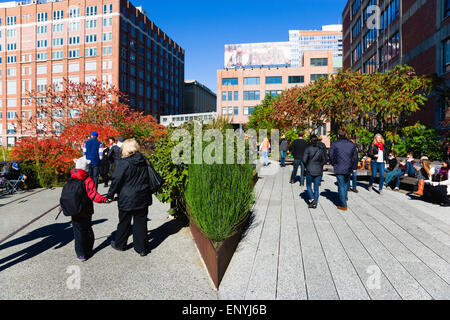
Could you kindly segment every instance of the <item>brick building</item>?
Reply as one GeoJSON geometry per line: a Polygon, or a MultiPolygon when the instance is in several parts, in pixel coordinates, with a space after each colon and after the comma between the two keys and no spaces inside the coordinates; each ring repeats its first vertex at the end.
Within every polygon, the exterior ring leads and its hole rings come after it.
{"type": "MultiPolygon", "coordinates": [[[[162,114],[178,114],[183,112],[184,62],[184,50],[150,20],[142,7],[135,8],[128,0],[86,0],[42,1],[34,0],[30,2],[8,2],[0,3],[0,144],[14,144],[16,138],[21,135],[21,128],[17,127],[16,118],[20,115],[27,116],[36,112],[35,102],[25,97],[26,92],[32,90],[45,91],[48,85],[62,83],[64,78],[77,82],[89,82],[95,79],[114,85],[129,96],[131,107],[157,118],[162,114]]],[[[71,116],[69,112],[60,116],[71,116]]]]}
{"type": "MultiPolygon", "coordinates": [[[[389,69],[398,64],[407,64],[413,67],[420,74],[433,74],[441,78],[443,82],[447,82],[447,91],[450,86],[450,0],[349,0],[343,12],[343,68],[365,73],[382,72],[389,69]],[[371,6],[379,6],[379,24],[373,28],[377,11],[372,10],[371,6]]],[[[434,127],[443,131],[449,129],[450,111],[448,99],[443,98],[442,93],[434,92],[425,106],[410,118],[411,122],[421,121],[421,123],[434,127]]]]}

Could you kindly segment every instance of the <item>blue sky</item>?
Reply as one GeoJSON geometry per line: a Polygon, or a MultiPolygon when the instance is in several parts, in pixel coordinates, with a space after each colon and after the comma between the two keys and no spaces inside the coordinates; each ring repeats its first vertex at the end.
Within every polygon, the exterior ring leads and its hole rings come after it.
{"type": "Polygon", "coordinates": [[[346,4],[347,0],[282,0],[274,1],[264,0],[256,1],[244,0],[238,1],[196,0],[184,1],[180,0],[156,1],[130,0],[136,6],[143,6],[152,21],[153,21],[185,50],[185,80],[197,80],[207,86],[213,91],[217,92],[216,77],[216,70],[223,68],[224,60],[224,45],[236,43],[288,41],[288,29],[320,29],[322,25],[342,23],[342,12],[346,4]]]}

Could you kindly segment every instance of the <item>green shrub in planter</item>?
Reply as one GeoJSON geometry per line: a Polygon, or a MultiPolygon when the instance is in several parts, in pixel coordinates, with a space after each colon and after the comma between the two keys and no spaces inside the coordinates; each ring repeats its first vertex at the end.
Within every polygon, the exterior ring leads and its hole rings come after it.
{"type": "Polygon", "coordinates": [[[189,181],[185,195],[187,205],[190,217],[209,239],[216,242],[220,242],[232,236],[237,232],[237,228],[245,219],[249,213],[254,201],[253,167],[249,164],[240,165],[236,164],[231,165],[221,164],[191,164],[189,167],[189,181]]]}

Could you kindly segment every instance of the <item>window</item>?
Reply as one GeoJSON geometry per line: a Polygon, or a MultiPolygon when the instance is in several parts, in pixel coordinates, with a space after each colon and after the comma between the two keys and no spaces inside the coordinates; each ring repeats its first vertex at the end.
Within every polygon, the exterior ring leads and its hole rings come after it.
{"type": "Polygon", "coordinates": [[[86,43],[93,43],[97,42],[97,36],[96,34],[92,34],[90,35],[86,35],[86,43]]]}
{"type": "Polygon", "coordinates": [[[43,26],[37,26],[37,34],[46,34],[47,32],[47,26],[45,25],[41,25],[43,26]]]}
{"type": "Polygon", "coordinates": [[[282,82],[282,77],[280,76],[275,76],[273,77],[266,77],[266,84],[281,84],[282,82]]]}
{"type": "Polygon", "coordinates": [[[239,114],[238,110],[239,112],[239,108],[238,107],[234,107],[234,113],[233,111],[234,115],[238,115],[239,114]]]}
{"type": "Polygon", "coordinates": [[[110,33],[103,33],[103,40],[104,42],[108,41],[112,41],[112,32],[108,32],[110,33]]]}
{"type": "Polygon", "coordinates": [[[103,60],[102,69],[112,69],[112,60],[105,60],[104,62],[103,60]]]}
{"type": "Polygon", "coordinates": [[[62,46],[63,44],[63,38],[54,38],[53,41],[53,46],[62,46]]]}
{"type": "Polygon", "coordinates": [[[61,64],[53,64],[52,69],[52,73],[62,73],[63,71],[63,65],[61,64]]]}
{"type": "Polygon", "coordinates": [[[359,34],[361,30],[361,19],[358,19],[356,23],[354,25],[352,29],[352,41],[354,41],[357,37],[359,34]]]}
{"type": "Polygon", "coordinates": [[[258,77],[246,77],[248,78],[244,78],[244,85],[259,85],[260,83],[260,78],[258,77]]]}
{"type": "Polygon", "coordinates": [[[63,27],[65,26],[61,23],[59,24],[54,24],[53,27],[53,31],[54,33],[63,32],[63,27]]]}
{"type": "Polygon", "coordinates": [[[39,75],[46,74],[47,72],[47,66],[45,65],[38,65],[36,69],[36,73],[39,75]]]}
{"type": "Polygon", "coordinates": [[[69,72],[79,72],[79,63],[69,63],[68,68],[69,72]]]}
{"type": "Polygon", "coordinates": [[[69,50],[69,58],[78,58],[80,55],[80,50],[78,49],[74,49],[76,50],[69,50]]]}
{"type": "Polygon", "coordinates": [[[364,50],[367,50],[372,44],[376,42],[377,36],[377,29],[375,28],[371,29],[366,33],[366,34],[363,39],[363,46],[364,50]]]}
{"type": "Polygon", "coordinates": [[[244,99],[245,101],[252,100],[260,100],[260,91],[244,91],[244,99]]]}
{"type": "Polygon", "coordinates": [[[59,20],[63,19],[64,15],[64,14],[63,10],[55,10],[53,13],[53,20],[59,20]]]}
{"type": "Polygon", "coordinates": [[[17,57],[14,55],[10,55],[12,56],[7,56],[7,63],[16,63],[17,61],[17,57]]]}
{"type": "Polygon", "coordinates": [[[375,12],[373,11],[370,13],[369,7],[378,5],[377,4],[377,0],[370,0],[368,4],[366,6],[364,10],[363,16],[363,20],[364,24],[366,24],[368,20],[375,12]]]}
{"type": "Polygon", "coordinates": [[[104,27],[108,27],[112,26],[112,18],[103,18],[103,25],[104,27]]]}
{"type": "Polygon", "coordinates": [[[106,47],[103,47],[103,55],[106,56],[112,55],[112,47],[110,46],[106,47]]]}
{"type": "Polygon", "coordinates": [[[8,43],[7,46],[7,51],[16,51],[17,49],[17,44],[15,43],[8,43]]]}
{"type": "Polygon", "coordinates": [[[43,22],[47,21],[47,16],[48,18],[47,12],[40,12],[42,13],[37,13],[37,22],[43,22]]]}
{"type": "Polygon", "coordinates": [[[97,20],[86,20],[86,29],[95,29],[97,26],[97,20]]]}
{"type": "Polygon", "coordinates": [[[38,40],[37,43],[37,48],[46,48],[47,46],[47,40],[38,40]]]}
{"type": "Polygon", "coordinates": [[[239,100],[239,92],[238,91],[234,91],[234,99],[235,101],[239,100]]]}
{"type": "Polygon", "coordinates": [[[103,7],[103,14],[107,14],[112,13],[112,4],[104,4],[103,7]]]}
{"type": "Polygon", "coordinates": [[[69,25],[69,31],[79,31],[80,29],[80,22],[78,21],[74,21],[76,22],[70,22],[69,25]]]}
{"type": "Polygon", "coordinates": [[[16,29],[8,29],[7,32],[7,38],[14,37],[16,37],[16,29]]]}
{"type": "Polygon", "coordinates": [[[328,58],[311,58],[311,66],[328,66],[328,58]]]}
{"type": "Polygon", "coordinates": [[[80,37],[78,36],[71,36],[73,37],[69,37],[69,45],[79,44],[80,42],[80,37]]]}
{"type": "Polygon", "coordinates": [[[311,82],[315,81],[323,77],[327,78],[329,76],[326,74],[311,74],[311,82]]]}
{"type": "Polygon", "coordinates": [[[400,44],[399,33],[397,32],[394,36],[389,39],[379,50],[379,61],[380,65],[382,65],[390,61],[394,58],[397,57],[400,51],[400,44]]]}
{"type": "Polygon", "coordinates": [[[445,72],[449,72],[450,70],[450,37],[443,42],[443,71],[445,72]]]}
{"type": "Polygon", "coordinates": [[[222,101],[227,101],[227,93],[228,92],[224,91],[222,93],[222,101]]]}
{"type": "Polygon", "coordinates": [[[230,91],[228,93],[228,101],[232,101],[233,97],[233,93],[234,92],[230,91]]]}
{"type": "MultiPolygon", "coordinates": [[[[10,119],[17,119],[17,112],[15,111],[9,111],[11,112],[7,112],[7,118],[10,119]]],[[[8,99],[8,106],[14,107],[15,105],[16,107],[16,100],[14,99],[8,99]]]]}
{"type": "Polygon", "coordinates": [[[7,68],[7,76],[15,76],[17,75],[16,70],[16,68],[7,68]]]}
{"type": "Polygon", "coordinates": [[[363,72],[368,74],[372,74],[372,73],[376,72],[376,55],[373,55],[370,59],[365,62],[363,66],[363,72]]]}
{"type": "Polygon", "coordinates": [[[80,8],[74,7],[75,8],[70,8],[69,11],[69,18],[75,18],[80,17],[80,8]]]}
{"type": "Polygon", "coordinates": [[[31,75],[31,67],[29,66],[23,66],[22,69],[22,75],[31,75]]]}
{"type": "Polygon", "coordinates": [[[358,10],[359,9],[361,4],[361,0],[355,0],[352,5],[352,17],[356,15],[358,10]]]}
{"type": "Polygon", "coordinates": [[[85,64],[85,70],[88,71],[95,71],[96,69],[96,61],[86,61],[85,64]]]}
{"type": "Polygon", "coordinates": [[[358,43],[355,49],[353,50],[352,55],[352,64],[356,63],[360,58],[362,54],[362,48],[361,43],[362,42],[358,43]]]}
{"type": "Polygon", "coordinates": [[[288,79],[288,83],[304,83],[304,76],[289,76],[288,79]]]}
{"type": "Polygon", "coordinates": [[[16,16],[8,16],[7,19],[7,24],[8,26],[15,25],[16,25],[16,16]]]}
{"type": "Polygon", "coordinates": [[[90,6],[86,7],[86,16],[92,16],[97,15],[97,6],[90,6]]]}
{"type": "Polygon", "coordinates": [[[8,80],[7,83],[7,94],[16,94],[17,92],[17,81],[15,80],[8,80]]]}
{"type": "Polygon", "coordinates": [[[85,51],[85,56],[88,57],[96,56],[97,54],[97,48],[86,48],[85,51]]]}
{"type": "Polygon", "coordinates": [[[52,59],[56,60],[61,59],[63,59],[63,51],[53,51],[52,54],[52,59]]]}
{"type": "Polygon", "coordinates": [[[225,86],[238,85],[238,78],[223,78],[222,81],[222,85],[225,86]]]}
{"type": "Polygon", "coordinates": [[[266,96],[269,95],[273,97],[279,96],[283,93],[282,92],[281,90],[266,90],[266,96]]]}

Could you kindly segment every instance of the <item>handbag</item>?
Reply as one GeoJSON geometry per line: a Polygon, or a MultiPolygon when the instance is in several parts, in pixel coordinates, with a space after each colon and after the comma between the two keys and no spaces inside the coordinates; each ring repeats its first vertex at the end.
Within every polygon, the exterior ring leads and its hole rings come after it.
{"type": "Polygon", "coordinates": [[[153,167],[149,162],[148,164],[148,168],[149,182],[150,190],[152,194],[158,192],[164,183],[165,181],[160,175],[153,167]]]}

